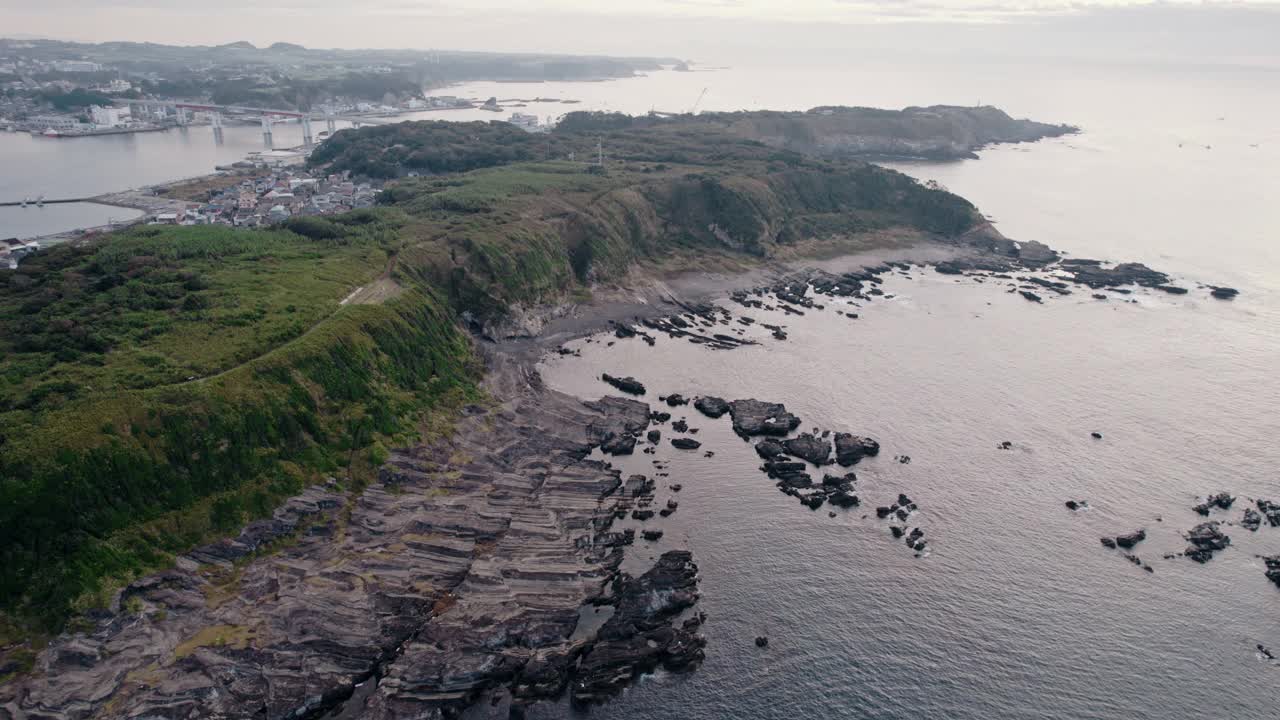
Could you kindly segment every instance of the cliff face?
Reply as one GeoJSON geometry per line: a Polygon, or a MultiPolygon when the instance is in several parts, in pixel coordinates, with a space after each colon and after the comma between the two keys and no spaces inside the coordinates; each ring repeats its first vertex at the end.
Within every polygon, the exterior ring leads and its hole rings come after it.
{"type": "Polygon", "coordinates": [[[1026,142],[1073,133],[1077,128],[1014,118],[994,107],[929,106],[910,107],[897,111],[850,107],[820,107],[801,113],[755,113],[719,117],[727,122],[729,131],[737,136],[762,142],[771,146],[822,157],[878,157],[944,160],[976,157],[973,152],[992,143],[1026,142]]]}

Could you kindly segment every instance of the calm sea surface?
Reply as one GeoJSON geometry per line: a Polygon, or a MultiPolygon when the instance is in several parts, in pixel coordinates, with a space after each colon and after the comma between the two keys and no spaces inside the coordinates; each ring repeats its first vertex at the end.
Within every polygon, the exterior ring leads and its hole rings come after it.
{"type": "MultiPolygon", "coordinates": [[[[673,392],[782,400],[810,426],[878,437],[885,451],[857,467],[864,512],[812,512],[777,491],[727,423],[684,412],[714,459],[665,447],[621,462],[624,472],[653,473],[650,458],[671,459],[669,482],[679,482],[679,507],[660,542],[638,544],[632,564],[672,547],[689,547],[701,567],[708,660],[692,675],[650,677],[596,715],[613,718],[1280,718],[1280,666],[1263,661],[1255,646],[1280,647],[1280,591],[1266,580],[1258,554],[1280,554],[1280,528],[1225,527],[1233,546],[1205,565],[1162,556],[1185,548],[1181,534],[1203,519],[1189,509],[1205,493],[1227,490],[1241,499],[1214,518],[1236,523],[1248,498],[1280,496],[1280,379],[1280,196],[1277,74],[1264,72],[1042,67],[937,70],[872,66],[814,73],[811,86],[738,71],[679,77],[689,98],[708,85],[705,104],[718,107],[793,106],[835,102],[888,106],[933,102],[991,102],[1019,115],[1080,124],[1085,134],[1052,142],[990,149],[977,161],[897,166],[969,197],[1013,239],[1039,239],[1076,256],[1142,261],[1175,274],[1179,284],[1233,284],[1243,292],[1235,302],[1213,301],[1201,289],[1183,297],[1141,295],[1137,304],[1093,301],[1085,291],[1035,306],[997,286],[917,271],[886,283],[893,300],[871,302],[854,322],[827,311],[792,317],[746,311],[789,327],[790,340],[720,353],[662,337],[653,349],[638,341],[580,343],[582,358],[550,358],[541,369],[552,386],[589,398],[608,393],[599,372],[636,376],[656,395],[673,392]],[[916,559],[871,511],[902,491],[918,503],[931,554],[916,559]],[[1146,572],[1100,545],[1097,538],[1141,528],[1150,534],[1134,551],[1155,570],[1146,572]],[[1066,499],[1086,499],[1092,509],[1074,514],[1062,505],[1066,499]],[[752,642],[761,633],[772,641],[762,652],[752,642]]],[[[619,95],[609,102],[633,110],[640,98],[619,95]]],[[[568,712],[554,705],[534,714],[551,718],[568,712]]]]}

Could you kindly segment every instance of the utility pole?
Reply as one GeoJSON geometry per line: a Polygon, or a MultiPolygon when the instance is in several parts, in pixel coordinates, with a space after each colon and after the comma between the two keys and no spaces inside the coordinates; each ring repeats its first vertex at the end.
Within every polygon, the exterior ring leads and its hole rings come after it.
{"type": "Polygon", "coordinates": [[[598,160],[597,164],[599,167],[603,167],[603,157],[602,140],[598,138],[597,145],[598,160]]]}

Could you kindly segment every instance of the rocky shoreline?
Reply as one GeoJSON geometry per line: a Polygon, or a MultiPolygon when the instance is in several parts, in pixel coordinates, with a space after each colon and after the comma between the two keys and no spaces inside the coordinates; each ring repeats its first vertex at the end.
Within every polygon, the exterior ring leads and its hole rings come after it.
{"type": "Polygon", "coordinates": [[[610,437],[641,434],[650,424],[647,404],[611,396],[590,404],[544,388],[528,367],[497,356],[486,384],[496,401],[490,406],[469,406],[450,440],[395,451],[375,484],[356,495],[344,494],[335,483],[310,489],[278,510],[272,519],[251,524],[236,538],[192,551],[171,570],[132,583],[86,630],[58,636],[40,656],[36,672],[0,690],[0,719],[109,717],[311,718],[334,712],[349,718],[449,717],[483,699],[495,717],[570,689],[575,703],[603,701],[634,675],[657,668],[690,669],[702,659],[701,615],[677,618],[697,601],[697,567],[687,552],[669,551],[650,572],[635,578],[619,570],[627,535],[609,531],[617,508],[628,504],[619,471],[587,456],[610,437]],[[595,634],[575,635],[582,606],[614,607],[612,618],[595,634]]]}
{"type": "MultiPolygon", "coordinates": [[[[374,485],[355,495],[332,483],[310,489],[235,538],[191,551],[173,569],[132,583],[86,630],[59,636],[40,654],[36,672],[0,688],[0,719],[157,716],[162,717],[446,717],[478,705],[485,716],[506,717],[529,704],[566,695],[577,705],[605,701],[642,672],[694,669],[703,657],[696,563],[687,551],[671,550],[638,577],[621,570],[623,554],[637,532],[610,529],[619,517],[643,520],[676,512],[676,500],[654,508],[653,483],[588,457],[594,450],[622,456],[660,443],[671,414],[639,400],[610,397],[586,403],[543,387],[532,362],[567,340],[607,330],[615,341],[653,341],[656,333],[721,351],[787,338],[785,326],[762,324],[706,301],[727,294],[731,303],[793,314],[827,310],[856,322],[854,308],[890,297],[881,288],[883,276],[931,271],[1009,285],[1010,291],[1061,297],[1081,288],[1122,299],[1139,289],[1168,292],[1169,276],[1141,265],[1067,259],[1038,243],[1016,243],[983,231],[952,245],[931,246],[896,259],[868,259],[853,270],[782,269],[653,286],[577,316],[555,307],[531,323],[537,329],[488,347],[490,405],[468,407],[450,440],[395,451],[374,485]],[[579,631],[582,608],[610,608],[610,617],[592,632],[579,631]]],[[[853,465],[880,452],[879,444],[852,429],[799,431],[802,421],[779,402],[665,395],[658,399],[673,409],[689,403],[710,420],[728,416],[735,433],[750,443],[780,491],[816,511],[824,505],[846,511],[861,506],[853,465]]],[[[929,547],[923,529],[908,522],[919,506],[903,492],[875,510],[891,536],[922,557],[929,547]]],[[[1189,558],[1226,548],[1214,522],[1190,532],[1189,558]]],[[[676,420],[666,440],[676,447],[705,453],[686,420],[676,420]]],[[[604,377],[619,392],[642,398],[649,392],[642,379],[604,377]]],[[[1259,499],[1253,519],[1280,524],[1280,506],[1259,499]]],[[[1267,558],[1267,577],[1280,585],[1280,562],[1267,558]]],[[[1116,537],[1112,544],[1129,549],[1146,535],[1116,537]]],[[[1205,285],[1212,298],[1230,300],[1236,293],[1205,285]]],[[[1216,497],[1205,503],[1205,514],[1226,502],[1216,497]]],[[[647,528],[641,535],[655,541],[663,530],[647,528]]]]}

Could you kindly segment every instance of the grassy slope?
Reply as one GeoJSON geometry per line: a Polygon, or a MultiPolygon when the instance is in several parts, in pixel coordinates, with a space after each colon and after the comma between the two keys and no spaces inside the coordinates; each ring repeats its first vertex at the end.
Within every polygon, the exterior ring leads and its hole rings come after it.
{"type": "MultiPolygon", "coordinates": [[[[422,416],[476,397],[477,367],[455,319],[500,320],[509,304],[556,300],[621,275],[635,264],[714,249],[763,258],[799,238],[905,226],[952,234],[972,223],[973,209],[963,200],[871,166],[813,161],[699,129],[673,128],[604,134],[611,160],[607,175],[567,161],[527,162],[462,174],[407,180],[385,195],[392,206],[293,225],[296,232],[198,228],[134,231],[85,249],[61,248],[30,259],[19,272],[0,275],[0,609],[55,628],[75,610],[100,602],[113,586],[169,562],[173,555],[265,513],[304,484],[330,474],[356,485],[381,461],[383,443],[410,438],[422,416]],[[392,259],[402,294],[383,305],[338,306],[350,291],[388,271],[392,259]]],[[[556,138],[559,147],[591,149],[598,135],[556,138]]]]}

